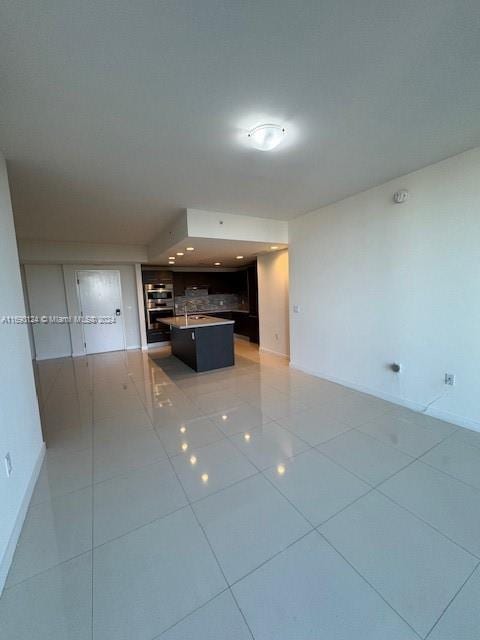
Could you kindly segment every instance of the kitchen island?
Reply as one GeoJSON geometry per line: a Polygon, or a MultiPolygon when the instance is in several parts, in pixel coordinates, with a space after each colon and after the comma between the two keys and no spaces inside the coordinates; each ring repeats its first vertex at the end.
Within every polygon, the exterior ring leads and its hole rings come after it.
{"type": "Polygon", "coordinates": [[[234,320],[204,315],[174,316],[163,321],[169,324],[171,333],[170,337],[172,354],[196,371],[202,372],[234,365],[234,320]]]}

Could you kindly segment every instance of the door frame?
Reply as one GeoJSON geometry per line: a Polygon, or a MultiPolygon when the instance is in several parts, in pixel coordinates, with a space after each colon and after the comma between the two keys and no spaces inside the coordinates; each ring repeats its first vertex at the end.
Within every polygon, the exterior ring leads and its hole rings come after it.
{"type": "MultiPolygon", "coordinates": [[[[98,353],[113,353],[119,351],[126,351],[126,336],[124,316],[123,291],[122,292],[121,274],[118,269],[107,269],[97,268],[95,269],[87,268],[85,269],[76,269],[75,271],[76,291],[78,307],[82,316],[83,314],[79,278],[78,274],[81,272],[89,272],[98,273],[107,271],[108,272],[115,273],[117,278],[120,295],[120,301],[122,306],[121,311],[121,321],[122,329],[123,349],[101,352],[98,353]]],[[[83,322],[81,325],[83,344],[84,355],[94,355],[87,352],[84,327],[83,322]]]]}

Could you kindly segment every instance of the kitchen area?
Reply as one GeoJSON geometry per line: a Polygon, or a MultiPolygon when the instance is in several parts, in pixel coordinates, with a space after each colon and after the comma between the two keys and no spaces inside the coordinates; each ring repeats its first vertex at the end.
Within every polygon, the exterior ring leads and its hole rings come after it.
{"type": "Polygon", "coordinates": [[[170,342],[173,354],[196,371],[204,371],[234,365],[233,338],[240,337],[258,345],[259,338],[257,261],[238,269],[220,270],[205,269],[193,270],[170,270],[152,265],[142,265],[142,276],[147,343],[151,347],[170,342]]]}

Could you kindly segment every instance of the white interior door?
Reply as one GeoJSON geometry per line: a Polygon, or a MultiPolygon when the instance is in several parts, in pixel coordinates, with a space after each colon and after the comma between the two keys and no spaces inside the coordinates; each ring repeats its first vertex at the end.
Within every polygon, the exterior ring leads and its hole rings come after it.
{"type": "Polygon", "coordinates": [[[110,270],[83,270],[77,272],[77,278],[80,307],[83,317],[83,327],[85,346],[86,354],[121,350],[125,349],[125,344],[120,275],[118,271],[110,270]],[[113,316],[113,323],[107,320],[113,316]],[[96,318],[96,322],[89,321],[96,318]]]}

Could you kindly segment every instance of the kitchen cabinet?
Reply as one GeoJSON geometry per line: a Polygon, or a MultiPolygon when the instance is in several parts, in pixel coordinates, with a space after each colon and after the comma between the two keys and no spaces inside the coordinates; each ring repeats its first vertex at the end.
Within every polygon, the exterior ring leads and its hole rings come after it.
{"type": "Polygon", "coordinates": [[[185,295],[185,290],[190,287],[195,287],[208,289],[210,295],[230,294],[246,294],[248,289],[247,274],[246,270],[232,272],[174,272],[173,276],[174,294],[176,297],[185,295]]]}
{"type": "Polygon", "coordinates": [[[183,328],[171,325],[171,342],[172,354],[197,372],[202,372],[234,365],[233,323],[225,324],[183,328]]]}
{"type": "Polygon", "coordinates": [[[142,278],[143,284],[157,284],[163,282],[172,283],[173,273],[170,271],[159,269],[142,269],[142,278]]]}

